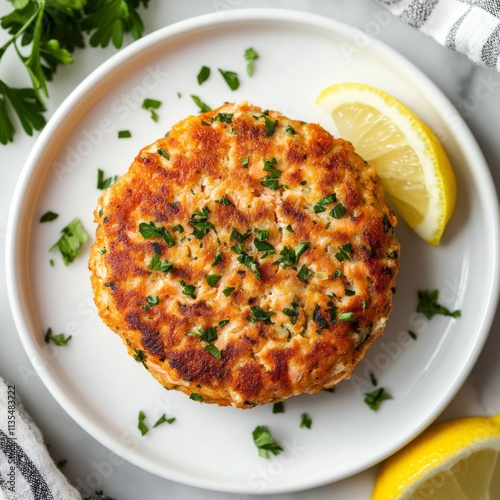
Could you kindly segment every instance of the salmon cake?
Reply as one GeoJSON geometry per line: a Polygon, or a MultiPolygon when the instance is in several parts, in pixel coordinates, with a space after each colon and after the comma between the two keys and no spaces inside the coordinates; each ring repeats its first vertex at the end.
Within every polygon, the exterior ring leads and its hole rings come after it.
{"type": "Polygon", "coordinates": [[[383,189],[375,170],[355,152],[351,143],[335,138],[318,124],[304,123],[244,102],[225,104],[217,109],[181,120],[167,135],[141,150],[124,176],[102,194],[95,212],[97,228],[89,264],[96,305],[104,322],[123,339],[129,354],[148,369],[165,388],[181,390],[195,400],[247,408],[329,388],[349,377],[374,340],[382,334],[392,306],[392,296],[398,271],[400,247],[394,233],[397,218],[384,201],[383,189]]]}

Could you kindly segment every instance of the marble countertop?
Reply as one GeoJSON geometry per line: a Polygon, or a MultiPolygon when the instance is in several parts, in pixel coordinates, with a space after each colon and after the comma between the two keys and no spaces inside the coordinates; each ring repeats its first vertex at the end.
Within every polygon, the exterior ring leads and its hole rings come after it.
{"type": "MultiPolygon", "coordinates": [[[[463,56],[440,46],[431,39],[391,17],[383,7],[369,0],[185,0],[181,2],[153,2],[143,16],[147,32],[190,17],[219,10],[259,7],[275,7],[313,12],[344,22],[372,35],[399,51],[431,78],[456,107],[470,128],[486,158],[498,192],[500,185],[500,143],[497,129],[500,113],[500,74],[493,70],[476,66],[463,56]]],[[[198,500],[223,499],[249,499],[254,497],[200,490],[171,482],[148,473],[126,462],[109,470],[101,468],[111,453],[73,422],[52,397],[33,370],[28,378],[22,371],[31,365],[18,337],[11,314],[7,295],[4,264],[0,268],[0,313],[3,344],[0,354],[0,375],[15,384],[26,408],[43,432],[55,460],[68,459],[64,471],[70,481],[88,495],[97,489],[118,500],[130,500],[141,498],[152,500],[163,498],[198,500]]],[[[497,360],[500,349],[500,317],[497,313],[486,345],[475,367],[460,391],[439,418],[443,419],[476,414],[489,415],[500,412],[500,364],[497,360]]],[[[5,236],[9,207],[17,180],[24,162],[37,137],[30,138],[19,132],[14,143],[0,147],[0,261],[5,263],[5,236]]],[[[102,49],[87,49],[77,53],[75,65],[59,70],[55,83],[50,85],[49,116],[80,81],[115,52],[113,48],[102,49]]],[[[265,495],[259,498],[320,500],[330,498],[355,499],[369,498],[376,471],[375,467],[351,478],[313,490],[282,495],[265,495]]],[[[26,83],[13,60],[2,65],[2,77],[14,84],[26,83]]],[[[6,13],[10,6],[5,2],[0,5],[0,15],[6,13]]]]}

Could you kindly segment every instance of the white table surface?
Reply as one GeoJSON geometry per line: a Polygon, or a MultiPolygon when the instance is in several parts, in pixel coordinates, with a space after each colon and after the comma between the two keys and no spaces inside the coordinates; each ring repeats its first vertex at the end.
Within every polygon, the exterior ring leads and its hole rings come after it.
{"type": "MultiPolygon", "coordinates": [[[[190,500],[231,499],[240,500],[254,498],[246,495],[226,494],[187,487],[155,476],[128,463],[109,467],[110,452],[73,422],[49,393],[34,371],[18,337],[12,318],[8,301],[5,278],[5,236],[9,207],[19,174],[36,137],[29,138],[19,131],[14,143],[0,148],[0,288],[0,331],[3,339],[0,354],[0,375],[14,384],[26,408],[43,432],[54,460],[68,459],[64,471],[71,482],[87,495],[97,489],[118,500],[149,499],[186,499],[190,500]]],[[[500,184],[500,74],[493,70],[475,66],[464,57],[439,46],[436,42],[391,17],[383,7],[369,0],[199,0],[165,1],[153,0],[143,15],[147,33],[180,20],[217,10],[259,7],[279,7],[316,13],[344,22],[380,39],[400,52],[430,77],[455,105],[475,136],[488,162],[498,192],[500,184]]],[[[444,419],[476,414],[489,415],[500,412],[500,338],[498,334],[500,316],[497,312],[489,338],[476,366],[459,393],[439,418],[444,419]]],[[[80,81],[116,51],[112,48],[87,50],[77,52],[74,66],[59,69],[54,83],[50,84],[49,116],[80,81]]],[[[351,478],[310,491],[259,497],[278,499],[369,499],[376,471],[375,467],[351,478]]],[[[28,84],[22,69],[13,57],[3,62],[1,77],[13,85],[28,84]]],[[[0,16],[9,11],[10,3],[1,2],[0,16]]],[[[0,33],[0,44],[6,34],[0,33]]]]}

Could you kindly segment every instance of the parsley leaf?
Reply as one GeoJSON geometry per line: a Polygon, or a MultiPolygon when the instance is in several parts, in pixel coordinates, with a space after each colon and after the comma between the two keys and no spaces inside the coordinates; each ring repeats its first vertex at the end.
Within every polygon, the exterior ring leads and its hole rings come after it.
{"type": "Polygon", "coordinates": [[[216,285],[220,279],[222,277],[219,275],[206,275],[205,278],[206,281],[209,286],[212,287],[216,285]]]}
{"type": "Polygon", "coordinates": [[[179,282],[182,288],[182,293],[187,296],[191,297],[192,299],[196,299],[196,287],[193,285],[187,285],[184,280],[180,280],[179,282]]]}
{"type": "Polygon", "coordinates": [[[52,329],[48,328],[44,338],[46,343],[52,342],[53,343],[58,346],[65,346],[70,341],[72,337],[71,335],[67,337],[62,333],[53,336],[52,329]]]}
{"type": "Polygon", "coordinates": [[[272,311],[265,311],[259,306],[252,306],[250,309],[251,315],[246,318],[252,323],[260,321],[264,322],[266,324],[273,324],[271,317],[275,315],[276,313],[272,311]]]}
{"type": "Polygon", "coordinates": [[[191,392],[189,399],[193,400],[194,401],[202,402],[204,399],[202,395],[193,392],[192,394],[191,392]]]}
{"type": "Polygon", "coordinates": [[[166,243],[169,248],[175,245],[175,240],[171,234],[163,227],[157,227],[153,221],[150,221],[149,224],[143,222],[139,224],[139,231],[142,236],[146,239],[158,237],[162,237],[166,243]]]}
{"type": "Polygon", "coordinates": [[[195,210],[192,215],[190,221],[189,219],[189,224],[194,227],[193,234],[197,239],[202,239],[214,225],[208,221],[208,216],[211,212],[206,206],[199,210],[195,210]]]}
{"type": "Polygon", "coordinates": [[[275,403],[274,402],[272,412],[273,414],[284,413],[285,411],[285,409],[283,401],[275,403]]]}
{"type": "Polygon", "coordinates": [[[456,310],[452,312],[448,309],[437,302],[439,294],[438,290],[429,291],[423,290],[418,290],[418,299],[417,312],[423,313],[430,320],[434,315],[438,315],[438,314],[455,318],[461,317],[461,310],[456,310]]]}
{"type": "Polygon", "coordinates": [[[63,261],[66,266],[73,262],[83,244],[87,241],[88,237],[83,227],[79,218],[75,218],[66,226],[61,231],[62,235],[60,238],[49,250],[50,251],[57,248],[61,254],[63,261]]]}
{"type": "Polygon", "coordinates": [[[283,450],[283,448],[275,442],[266,426],[257,426],[252,433],[253,439],[259,453],[259,456],[263,458],[268,458],[270,452],[274,455],[280,454],[283,450]]]}
{"type": "Polygon", "coordinates": [[[141,433],[142,437],[143,436],[149,432],[149,428],[147,426],[144,422],[146,418],[146,416],[143,411],[140,411],[138,415],[138,428],[141,433]]]}
{"type": "Polygon", "coordinates": [[[222,353],[216,346],[212,344],[209,344],[204,347],[204,350],[208,352],[215,357],[215,358],[220,360],[222,353]]]}
{"type": "Polygon", "coordinates": [[[197,76],[197,80],[199,85],[200,85],[206,81],[209,77],[211,72],[210,68],[206,66],[202,66],[197,76]]]}
{"type": "Polygon", "coordinates": [[[227,297],[231,295],[231,294],[235,289],[235,287],[228,287],[223,290],[223,294],[227,297]]]}
{"type": "Polygon", "coordinates": [[[152,120],[156,122],[160,121],[159,120],[159,116],[156,112],[156,110],[160,108],[162,104],[162,102],[157,100],[145,98],[143,102],[141,107],[146,110],[150,112],[152,120]]]}
{"type": "Polygon", "coordinates": [[[242,243],[251,236],[252,232],[250,229],[248,230],[244,233],[243,234],[238,231],[234,229],[232,229],[230,236],[230,241],[235,240],[239,242],[240,243],[242,243]]]}
{"type": "Polygon", "coordinates": [[[165,412],[155,423],[153,426],[153,428],[155,428],[164,423],[166,423],[170,424],[174,423],[176,419],[175,417],[169,418],[167,418],[165,412]]]}
{"type": "Polygon", "coordinates": [[[209,106],[201,100],[198,96],[194,95],[190,95],[192,99],[199,108],[200,112],[202,113],[211,111],[211,107],[209,106]]]}
{"type": "Polygon", "coordinates": [[[150,270],[155,270],[165,272],[173,271],[173,264],[165,260],[161,261],[158,253],[154,253],[151,261],[149,267],[150,270]]]}
{"type": "Polygon", "coordinates": [[[369,406],[371,410],[376,411],[378,410],[380,406],[383,401],[393,399],[391,395],[382,387],[369,393],[365,393],[364,402],[369,406]]]}
{"type": "Polygon", "coordinates": [[[301,417],[300,428],[306,427],[307,429],[311,429],[312,425],[312,420],[306,412],[305,412],[301,414],[301,417]]]}
{"type": "Polygon", "coordinates": [[[336,195],[337,194],[333,193],[322,198],[314,205],[313,209],[315,213],[320,213],[326,211],[326,205],[336,202],[336,195]]]}
{"type": "Polygon", "coordinates": [[[51,211],[48,211],[40,217],[39,221],[40,223],[49,222],[54,220],[60,216],[56,213],[51,211]]]}
{"type": "Polygon", "coordinates": [[[230,88],[233,91],[238,89],[240,84],[238,76],[236,72],[230,71],[226,71],[219,68],[218,70],[230,88]]]}
{"type": "Polygon", "coordinates": [[[102,169],[98,169],[97,189],[103,190],[108,188],[112,186],[116,181],[118,178],[118,176],[112,176],[106,179],[104,179],[104,172],[102,169]]]}
{"type": "Polygon", "coordinates": [[[252,76],[254,72],[254,64],[255,60],[259,57],[258,55],[252,47],[246,49],[244,53],[244,57],[247,62],[247,64],[246,68],[248,76],[252,76]]]}

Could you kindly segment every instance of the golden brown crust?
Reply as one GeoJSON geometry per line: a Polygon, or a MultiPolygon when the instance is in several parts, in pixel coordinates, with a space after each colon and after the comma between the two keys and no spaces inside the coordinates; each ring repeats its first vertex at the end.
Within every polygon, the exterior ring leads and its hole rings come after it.
{"type": "Polygon", "coordinates": [[[249,103],[227,104],[211,112],[186,118],[173,127],[169,135],[142,149],[127,173],[102,195],[94,217],[98,225],[90,260],[96,305],[105,323],[122,337],[131,355],[143,360],[151,372],[165,387],[202,395],[205,401],[242,408],[280,400],[304,392],[316,392],[349,376],[375,338],[381,334],[392,305],[392,293],[399,265],[399,245],[394,236],[395,216],[383,201],[383,191],[375,171],[356,155],[350,143],[336,139],[318,125],[294,121],[274,111],[265,112],[249,103]],[[255,247],[261,229],[269,232],[265,240],[277,252],[269,255],[255,247]],[[140,223],[153,225],[168,234],[145,238],[138,229],[140,223]],[[322,198],[335,194],[337,201],[325,200],[324,211],[316,213],[314,208],[322,198]],[[165,263],[163,270],[150,269],[153,258],[165,263]],[[221,275],[216,285],[207,284],[206,275],[221,275]],[[194,286],[194,298],[185,294],[190,284],[194,286]],[[294,253],[302,248],[303,252],[296,260],[294,253]]]}

